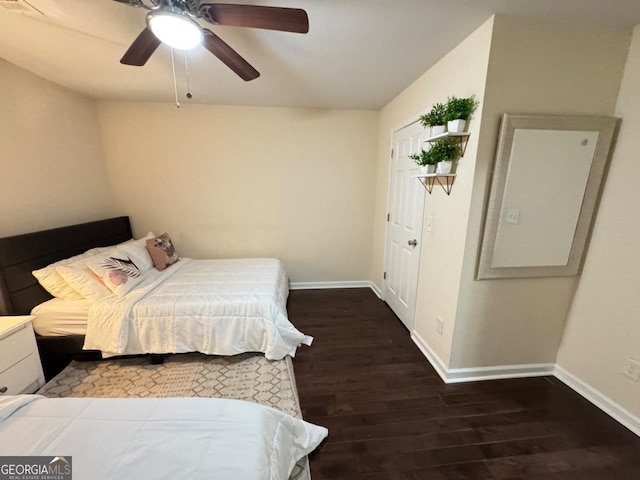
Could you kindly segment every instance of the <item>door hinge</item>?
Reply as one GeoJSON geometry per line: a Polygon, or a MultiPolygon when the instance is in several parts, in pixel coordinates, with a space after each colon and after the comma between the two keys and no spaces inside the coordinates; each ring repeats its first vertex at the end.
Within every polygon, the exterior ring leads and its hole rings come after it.
{"type": "Polygon", "coordinates": [[[390,213],[388,213],[386,219],[388,223],[390,220],[390,213]]]}
{"type": "Polygon", "coordinates": [[[394,149],[392,149],[391,152],[391,158],[393,158],[394,154],[394,149]]]}
{"type": "Polygon", "coordinates": [[[383,279],[386,279],[387,276],[387,272],[384,272],[383,275],[383,279]]]}

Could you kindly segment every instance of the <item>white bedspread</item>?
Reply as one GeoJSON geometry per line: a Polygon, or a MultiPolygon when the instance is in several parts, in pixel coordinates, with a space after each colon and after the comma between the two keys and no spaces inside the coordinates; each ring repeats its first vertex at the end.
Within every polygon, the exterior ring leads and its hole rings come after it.
{"type": "Polygon", "coordinates": [[[137,399],[46,398],[35,394],[0,398],[0,455],[13,456],[25,455],[72,456],[73,479],[80,480],[188,479],[193,480],[216,479],[269,480],[287,480],[296,461],[317,447],[327,434],[327,429],[294,418],[277,410],[261,405],[237,400],[201,398],[137,399]]]}
{"type": "Polygon", "coordinates": [[[152,270],[141,284],[123,297],[111,296],[97,301],[90,307],[84,348],[100,350],[105,357],[128,354],[201,352],[206,354],[233,355],[245,352],[263,352],[268,359],[278,360],[288,355],[294,356],[297,347],[301,344],[310,345],[313,339],[299,332],[288,320],[286,310],[288,287],[286,274],[280,260],[270,259],[194,260],[184,258],[162,272],[152,270]]]}

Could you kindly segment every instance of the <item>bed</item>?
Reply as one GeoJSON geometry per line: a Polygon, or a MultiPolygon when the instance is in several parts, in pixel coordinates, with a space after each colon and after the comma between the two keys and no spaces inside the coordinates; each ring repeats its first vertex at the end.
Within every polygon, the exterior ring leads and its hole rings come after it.
{"type": "MultiPolygon", "coordinates": [[[[233,355],[249,351],[258,351],[275,360],[294,355],[297,347],[302,344],[311,345],[312,338],[301,333],[289,322],[286,314],[287,278],[281,263],[274,259],[201,260],[182,259],[162,271],[154,270],[143,243],[134,242],[143,252],[150,267],[124,292],[91,300],[90,305],[75,300],[65,305],[76,310],[64,312],[65,304],[58,301],[61,312],[51,308],[55,302],[30,273],[61,259],[98,247],[120,243],[131,238],[131,228],[127,217],[112,219],[0,239],[0,314],[28,314],[32,309],[37,316],[35,328],[47,378],[51,378],[73,356],[81,355],[82,347],[91,358],[97,349],[106,357],[123,355],[180,353],[194,351],[219,355],[233,355]],[[83,315],[85,310],[87,317],[86,332],[82,331],[74,315],[83,315]],[[56,312],[59,323],[53,326],[44,322],[56,312]]],[[[108,260],[114,260],[115,254],[101,252],[108,260]]],[[[131,244],[119,247],[133,254],[131,244]]],[[[82,259],[82,268],[90,261],[82,259]]],[[[65,265],[64,270],[78,271],[65,265]]]]}
{"type": "Polygon", "coordinates": [[[218,355],[234,355],[246,352],[263,352],[268,359],[280,360],[287,356],[294,356],[298,346],[302,344],[311,345],[312,338],[301,333],[288,321],[286,310],[286,301],[288,294],[288,280],[282,263],[275,259],[242,259],[196,260],[184,258],[162,271],[150,270],[143,281],[122,297],[112,295],[94,302],[89,309],[85,348],[101,350],[104,357],[150,353],[156,354],[196,352],[218,355]]]}
{"type": "Polygon", "coordinates": [[[84,479],[122,480],[143,478],[166,479],[182,478],[199,479],[247,479],[284,480],[288,478],[296,462],[315,448],[327,436],[327,430],[294,418],[275,409],[239,400],[200,398],[138,399],[71,398],[53,399],[35,395],[0,398],[0,443],[4,456],[38,455],[51,456],[54,463],[64,454],[62,462],[71,466],[73,478],[84,479]]]}
{"type": "MultiPolygon", "coordinates": [[[[95,361],[73,361],[64,370],[40,389],[37,393],[50,398],[79,397],[108,398],[165,398],[188,397],[223,398],[244,400],[275,408],[298,419],[302,418],[291,356],[279,361],[268,361],[263,354],[249,353],[232,356],[213,356],[196,353],[171,355],[161,364],[151,364],[143,357],[118,358],[95,361]]],[[[296,465],[290,480],[310,480],[308,458],[302,458],[296,465]]]]}

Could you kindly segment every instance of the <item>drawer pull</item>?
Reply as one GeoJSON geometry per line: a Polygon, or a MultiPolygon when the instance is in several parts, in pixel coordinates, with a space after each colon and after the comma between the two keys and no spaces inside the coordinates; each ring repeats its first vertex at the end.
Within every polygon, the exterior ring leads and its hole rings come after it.
{"type": "Polygon", "coordinates": [[[8,391],[8,387],[6,386],[2,387],[0,387],[0,394],[3,394],[7,392],[8,391]]]}

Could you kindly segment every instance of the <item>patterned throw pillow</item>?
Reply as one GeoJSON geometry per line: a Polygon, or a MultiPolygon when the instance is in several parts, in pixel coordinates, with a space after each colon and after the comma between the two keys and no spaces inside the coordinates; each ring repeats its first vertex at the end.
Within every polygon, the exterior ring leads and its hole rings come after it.
{"type": "Polygon", "coordinates": [[[99,257],[95,257],[87,261],[87,265],[102,281],[107,288],[120,297],[124,295],[143,280],[142,273],[131,258],[120,254],[119,256],[117,251],[112,255],[107,255],[99,257]]]}
{"type": "Polygon", "coordinates": [[[152,239],[148,239],[146,242],[147,249],[157,270],[161,271],[165,269],[169,266],[177,262],[179,258],[177,253],[168,234],[164,232],[163,234],[152,239]]]}

